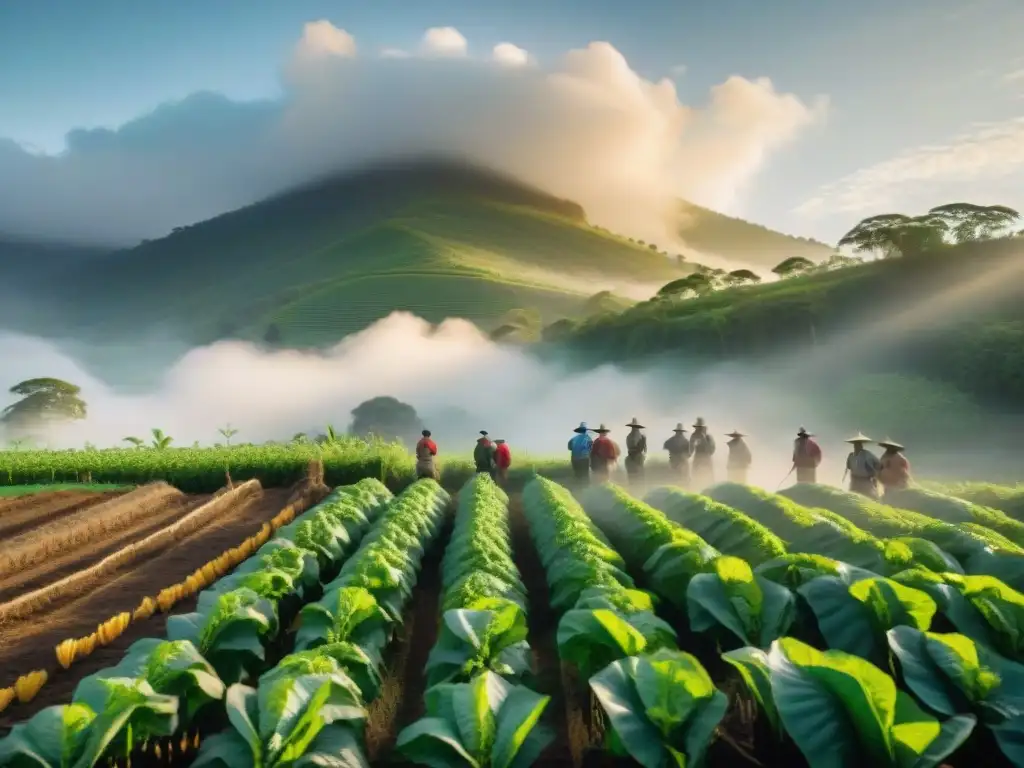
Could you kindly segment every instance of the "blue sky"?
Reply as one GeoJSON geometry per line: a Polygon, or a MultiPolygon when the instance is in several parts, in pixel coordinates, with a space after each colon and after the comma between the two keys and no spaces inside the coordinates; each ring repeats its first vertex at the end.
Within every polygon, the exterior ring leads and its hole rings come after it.
{"type": "Polygon", "coordinates": [[[776,228],[832,240],[864,214],[873,195],[883,210],[947,202],[941,194],[1024,206],[1018,163],[1024,166],[1024,127],[1014,120],[1024,115],[1023,3],[1018,0],[802,0],[700,0],[364,0],[176,0],[172,2],[27,0],[0,3],[0,135],[37,151],[60,152],[66,132],[79,127],[114,128],[165,103],[199,91],[217,91],[237,101],[281,96],[281,67],[306,22],[324,18],[356,35],[361,52],[393,47],[412,49],[427,27],[454,26],[468,39],[471,55],[506,40],[525,48],[543,64],[597,39],[613,43],[637,72],[652,81],[686,68],[676,79],[681,101],[700,107],[711,87],[733,74],[770,78],[777,89],[809,101],[828,96],[828,117],[772,156],[743,195],[737,213],[776,228]],[[977,122],[991,124],[978,136],[977,122]]]}

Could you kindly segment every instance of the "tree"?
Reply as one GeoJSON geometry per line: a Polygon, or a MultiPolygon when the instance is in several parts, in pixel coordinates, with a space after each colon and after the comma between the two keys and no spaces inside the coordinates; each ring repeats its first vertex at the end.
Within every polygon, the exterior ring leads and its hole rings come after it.
{"type": "Polygon", "coordinates": [[[586,317],[591,317],[605,313],[618,311],[621,307],[621,302],[614,295],[611,291],[605,290],[594,294],[587,299],[583,307],[583,315],[586,317]]]}
{"type": "Polygon", "coordinates": [[[939,216],[930,213],[922,216],[913,217],[902,214],[882,214],[862,220],[839,240],[838,247],[850,247],[856,252],[879,252],[884,258],[915,255],[938,249],[945,244],[945,235],[949,227],[948,223],[939,216]]]}
{"type": "Polygon", "coordinates": [[[152,439],[151,445],[153,449],[161,450],[169,448],[174,439],[170,436],[165,434],[162,429],[156,428],[151,429],[152,439]]]}
{"type": "Polygon", "coordinates": [[[944,222],[953,240],[958,243],[972,242],[992,239],[1003,235],[1022,218],[1015,209],[1000,205],[984,206],[961,202],[938,206],[929,210],[928,215],[938,218],[944,222]]]}
{"type": "Polygon", "coordinates": [[[349,428],[349,434],[362,438],[375,437],[385,441],[397,440],[408,446],[412,446],[419,438],[423,425],[414,407],[389,396],[379,396],[363,402],[351,411],[353,421],[349,428]]]}
{"type": "Polygon", "coordinates": [[[282,336],[280,330],[276,324],[270,324],[268,327],[263,337],[263,341],[268,344],[276,344],[280,343],[282,336]]]}
{"type": "Polygon", "coordinates": [[[516,340],[524,342],[531,342],[538,341],[541,337],[543,322],[541,313],[536,308],[516,308],[510,310],[503,316],[495,330],[491,332],[490,337],[493,341],[508,340],[516,340]]]}
{"type": "Polygon", "coordinates": [[[737,286],[750,283],[761,283],[761,277],[749,269],[738,269],[730,272],[724,276],[723,281],[726,285],[733,286],[737,286]]]}
{"type": "Polygon", "coordinates": [[[688,294],[701,295],[713,289],[713,280],[710,275],[699,272],[694,272],[687,276],[670,282],[665,285],[658,291],[657,296],[662,297],[683,297],[688,294]]]}
{"type": "Polygon", "coordinates": [[[5,408],[0,416],[0,421],[15,429],[30,428],[54,422],[80,420],[86,418],[87,405],[80,397],[80,388],[74,384],[53,378],[38,378],[23,381],[10,388],[9,392],[23,399],[5,408]]]}
{"type": "Polygon", "coordinates": [[[230,446],[232,437],[238,434],[238,429],[232,427],[230,423],[218,429],[218,431],[225,439],[226,445],[230,446]]]}
{"type": "Polygon", "coordinates": [[[797,256],[786,259],[774,267],[771,271],[779,277],[784,278],[799,275],[811,270],[815,266],[813,262],[806,258],[797,256]]]}
{"type": "Polygon", "coordinates": [[[136,448],[143,448],[145,441],[141,438],[134,436],[129,436],[122,439],[123,442],[128,442],[136,448]]]}

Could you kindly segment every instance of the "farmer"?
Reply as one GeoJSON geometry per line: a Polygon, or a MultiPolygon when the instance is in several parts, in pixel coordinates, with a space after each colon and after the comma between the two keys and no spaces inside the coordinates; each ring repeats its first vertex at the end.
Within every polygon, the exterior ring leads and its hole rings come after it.
{"type": "Polygon", "coordinates": [[[630,423],[625,425],[631,429],[626,438],[627,455],[624,462],[630,484],[642,482],[644,474],[644,467],[647,450],[647,443],[646,436],[642,431],[645,427],[639,423],[635,416],[630,423]]]}
{"type": "Polygon", "coordinates": [[[904,489],[911,484],[910,463],[903,454],[904,446],[887,438],[877,444],[885,449],[880,459],[879,480],[885,491],[904,489]]]}
{"type": "Polygon", "coordinates": [[[673,431],[674,435],[665,442],[663,447],[669,454],[669,466],[681,486],[688,486],[690,479],[690,471],[689,460],[691,453],[690,442],[686,435],[687,430],[679,422],[673,431]]]}
{"type": "Polygon", "coordinates": [[[490,441],[487,430],[481,430],[474,449],[473,456],[476,473],[487,473],[494,476],[494,444],[490,441]]]}
{"type": "Polygon", "coordinates": [[[798,430],[794,445],[792,460],[796,475],[797,483],[816,483],[816,473],[822,459],[822,454],[819,444],[813,439],[813,434],[808,432],[802,425],[798,430]]]}
{"type": "Polygon", "coordinates": [[[693,425],[694,431],[690,439],[690,450],[692,457],[692,463],[694,486],[696,490],[700,490],[714,483],[714,474],[712,459],[716,449],[714,438],[708,433],[706,423],[703,417],[698,417],[693,425]]]}
{"type": "Polygon", "coordinates": [[[417,478],[427,478],[438,479],[438,474],[434,458],[437,454],[437,447],[435,443],[431,438],[431,430],[424,429],[422,432],[422,437],[415,446],[416,464],[416,472],[417,478]]]}
{"type": "Polygon", "coordinates": [[[749,468],[752,463],[752,457],[749,448],[743,439],[747,435],[736,430],[726,435],[731,438],[727,443],[729,450],[727,461],[727,479],[731,482],[746,484],[749,468]]]}
{"type": "Polygon", "coordinates": [[[592,473],[597,482],[608,482],[611,470],[616,463],[620,455],[620,447],[607,435],[612,431],[602,424],[594,431],[598,434],[598,438],[594,440],[590,456],[592,473]]]}
{"type": "Polygon", "coordinates": [[[581,422],[579,426],[574,429],[575,436],[568,441],[568,449],[571,454],[571,463],[575,479],[584,484],[589,483],[591,454],[593,441],[589,434],[590,430],[585,422],[581,422]]]}
{"type": "Polygon", "coordinates": [[[511,463],[511,453],[509,447],[504,439],[495,439],[494,461],[496,470],[496,478],[503,486],[507,481],[508,473],[511,463]]]}
{"type": "Polygon", "coordinates": [[[850,476],[850,483],[849,490],[874,499],[878,499],[878,476],[880,469],[880,463],[878,458],[864,447],[866,443],[873,441],[862,433],[859,433],[845,442],[853,444],[853,451],[848,455],[844,480],[848,472],[850,476]]]}

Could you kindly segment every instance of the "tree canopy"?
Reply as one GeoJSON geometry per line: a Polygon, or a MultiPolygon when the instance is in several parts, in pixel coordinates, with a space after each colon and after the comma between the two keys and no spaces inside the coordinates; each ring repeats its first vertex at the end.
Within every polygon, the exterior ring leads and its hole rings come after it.
{"type": "Polygon", "coordinates": [[[839,240],[838,247],[850,247],[857,252],[876,252],[886,257],[918,255],[941,248],[945,245],[985,240],[1006,235],[1021,218],[1019,212],[1005,206],[983,206],[967,203],[952,203],[932,208],[923,215],[913,216],[897,213],[880,214],[862,220],[839,240]]]}
{"type": "Polygon", "coordinates": [[[354,436],[365,438],[374,436],[386,441],[398,440],[407,445],[413,445],[419,438],[423,425],[414,407],[389,396],[378,396],[362,403],[351,411],[353,420],[348,432],[354,436]]]}
{"type": "Polygon", "coordinates": [[[31,427],[50,422],[81,420],[86,417],[87,406],[80,396],[80,387],[56,378],[37,378],[23,381],[10,388],[9,393],[23,398],[13,404],[6,407],[0,415],[0,421],[12,427],[31,427]]]}
{"type": "Polygon", "coordinates": [[[806,258],[799,256],[795,256],[786,259],[774,267],[771,271],[779,277],[782,278],[793,276],[804,273],[810,270],[815,266],[813,262],[806,258]]]}
{"type": "Polygon", "coordinates": [[[761,283],[761,277],[749,269],[738,269],[730,272],[724,276],[723,281],[726,285],[735,286],[751,283],[761,283]]]}

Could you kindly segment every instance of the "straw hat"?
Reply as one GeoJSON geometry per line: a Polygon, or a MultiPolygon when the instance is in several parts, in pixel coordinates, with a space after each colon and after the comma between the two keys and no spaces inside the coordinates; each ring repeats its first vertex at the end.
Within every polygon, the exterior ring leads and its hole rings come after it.
{"type": "Polygon", "coordinates": [[[423,429],[420,434],[424,437],[430,437],[432,433],[429,429],[423,429]]]}
{"type": "Polygon", "coordinates": [[[703,417],[697,417],[694,424],[692,426],[696,428],[706,427],[706,423],[703,417]]]}
{"type": "Polygon", "coordinates": [[[488,431],[484,430],[480,430],[479,433],[481,435],[486,437],[487,435],[488,437],[488,431]]]}
{"type": "Polygon", "coordinates": [[[892,440],[887,437],[887,438],[881,441],[878,441],[878,445],[883,447],[890,448],[897,450],[904,450],[904,446],[892,440]]]}
{"type": "Polygon", "coordinates": [[[736,439],[748,436],[746,434],[738,431],[739,430],[733,430],[735,431],[726,434],[726,436],[736,439]]]}
{"type": "Polygon", "coordinates": [[[686,430],[683,426],[681,422],[676,424],[676,426],[673,430],[673,432],[678,433],[685,433],[689,430],[686,430]]]}
{"type": "Polygon", "coordinates": [[[594,431],[599,434],[606,434],[612,431],[603,424],[605,423],[601,423],[598,428],[594,431]]]}
{"type": "Polygon", "coordinates": [[[498,444],[503,444],[506,442],[505,439],[499,438],[497,438],[493,441],[498,444]]]}
{"type": "Polygon", "coordinates": [[[873,442],[870,437],[865,436],[862,432],[858,432],[855,436],[848,439],[845,442],[853,444],[860,443],[868,443],[873,442]]]}
{"type": "Polygon", "coordinates": [[[800,426],[797,432],[797,437],[812,437],[814,433],[810,433],[804,428],[806,427],[800,426]]]}
{"type": "Polygon", "coordinates": [[[586,423],[587,422],[581,422],[579,426],[573,430],[576,433],[583,434],[590,431],[586,423]]]}
{"type": "Polygon", "coordinates": [[[625,426],[630,427],[644,429],[645,427],[639,423],[635,416],[630,423],[625,426]]]}

